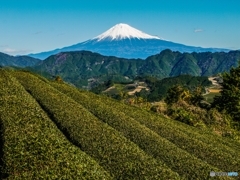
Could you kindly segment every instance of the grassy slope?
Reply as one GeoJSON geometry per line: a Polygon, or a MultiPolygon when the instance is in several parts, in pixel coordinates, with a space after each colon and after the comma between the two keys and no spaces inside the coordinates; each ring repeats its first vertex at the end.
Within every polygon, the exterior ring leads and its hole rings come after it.
{"type": "Polygon", "coordinates": [[[78,178],[111,179],[110,175],[99,166],[92,158],[69,142],[57,128],[55,125],[34,99],[29,95],[16,79],[12,77],[6,72],[0,69],[0,106],[1,134],[1,151],[2,161],[1,178],[16,179],[74,179],[78,178]]]}

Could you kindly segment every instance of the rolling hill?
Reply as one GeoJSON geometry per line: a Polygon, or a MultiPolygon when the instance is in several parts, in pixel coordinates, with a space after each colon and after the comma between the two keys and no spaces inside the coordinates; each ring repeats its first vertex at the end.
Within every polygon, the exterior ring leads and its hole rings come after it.
{"type": "Polygon", "coordinates": [[[40,62],[40,60],[38,59],[27,56],[11,56],[0,52],[0,66],[9,66],[22,67],[33,66],[40,62]]]}
{"type": "Polygon", "coordinates": [[[165,50],[160,53],[149,57],[145,60],[137,59],[129,59],[119,58],[112,56],[104,56],[100,54],[87,51],[65,52],[51,56],[33,67],[36,70],[49,73],[54,76],[60,75],[64,80],[74,84],[79,87],[88,86],[93,81],[109,80],[109,78],[117,78],[123,81],[130,79],[137,76],[143,76],[147,75],[159,78],[171,77],[186,74],[196,76],[209,76],[227,71],[229,71],[231,67],[236,67],[240,58],[240,51],[231,51],[227,53],[221,52],[186,53],[174,52],[170,50],[165,50]]]}
{"type": "MultiPolygon", "coordinates": [[[[7,70],[0,68],[0,90],[1,152],[1,178],[16,179],[64,179],[210,179],[210,171],[221,172],[240,172],[240,163],[239,142],[213,134],[207,131],[198,129],[162,116],[134,107],[126,105],[109,98],[78,89],[61,81],[50,81],[38,75],[25,71],[7,70]]],[[[221,177],[221,179],[232,179],[229,177],[221,177]]]]}

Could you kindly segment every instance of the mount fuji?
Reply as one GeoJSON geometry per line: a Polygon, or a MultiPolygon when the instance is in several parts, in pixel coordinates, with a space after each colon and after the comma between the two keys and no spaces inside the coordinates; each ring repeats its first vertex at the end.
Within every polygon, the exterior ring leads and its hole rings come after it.
{"type": "Polygon", "coordinates": [[[103,55],[110,56],[115,56],[125,58],[139,58],[144,59],[151,55],[153,55],[161,52],[162,50],[169,49],[173,51],[186,52],[217,52],[222,51],[226,52],[230,51],[226,49],[210,48],[204,48],[200,47],[188,46],[183,44],[167,41],[155,36],[150,35],[132,27],[126,24],[121,23],[114,26],[105,32],[93,38],[83,42],[73,45],[59,49],[56,49],[51,51],[34,54],[29,54],[29,56],[40,59],[44,59],[51,55],[63,52],[86,50],[99,53],[103,55]]]}

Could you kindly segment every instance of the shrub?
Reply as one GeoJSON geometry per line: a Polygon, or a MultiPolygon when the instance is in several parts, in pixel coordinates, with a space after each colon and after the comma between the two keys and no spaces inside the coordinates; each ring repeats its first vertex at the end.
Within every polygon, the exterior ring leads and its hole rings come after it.
{"type": "Polygon", "coordinates": [[[228,73],[226,73],[226,72],[222,74],[223,81],[222,86],[222,90],[220,91],[221,95],[214,98],[213,107],[217,107],[220,111],[225,110],[236,122],[240,123],[240,64],[239,62],[239,66],[235,68],[231,68],[230,72],[228,73]]]}

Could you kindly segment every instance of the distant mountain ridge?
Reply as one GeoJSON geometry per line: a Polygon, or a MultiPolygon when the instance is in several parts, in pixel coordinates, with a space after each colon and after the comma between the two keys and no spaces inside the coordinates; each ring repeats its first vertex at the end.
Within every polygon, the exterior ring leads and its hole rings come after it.
{"type": "Polygon", "coordinates": [[[125,58],[140,58],[144,59],[151,55],[157,54],[163,50],[168,49],[173,51],[186,52],[218,52],[222,51],[226,52],[230,51],[228,49],[210,48],[204,48],[200,47],[188,46],[183,44],[167,41],[155,36],[150,35],[132,27],[126,24],[121,23],[114,26],[108,30],[94,38],[88,40],[84,42],[78,43],[77,44],[50,51],[34,54],[30,54],[29,56],[41,59],[44,59],[52,55],[56,54],[60,52],[74,51],[85,50],[99,53],[108,56],[115,56],[125,58]]]}
{"type": "Polygon", "coordinates": [[[22,67],[33,66],[37,64],[40,60],[38,59],[27,56],[11,56],[0,52],[0,66],[13,66],[22,67]]]}
{"type": "Polygon", "coordinates": [[[97,79],[105,79],[112,78],[113,75],[123,78],[130,78],[138,76],[148,75],[160,78],[171,77],[186,74],[197,76],[209,76],[220,73],[225,71],[229,71],[231,67],[236,67],[240,58],[240,51],[231,51],[227,53],[221,52],[185,53],[176,52],[169,50],[165,50],[160,53],[149,57],[145,60],[137,59],[131,59],[119,58],[112,56],[104,56],[100,54],[87,51],[66,52],[51,56],[37,65],[33,67],[36,70],[45,71],[53,75],[60,75],[65,80],[78,86],[87,85],[92,78],[97,79]]]}

